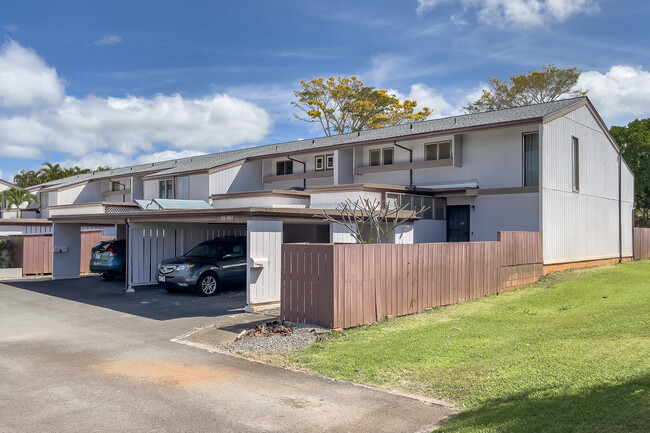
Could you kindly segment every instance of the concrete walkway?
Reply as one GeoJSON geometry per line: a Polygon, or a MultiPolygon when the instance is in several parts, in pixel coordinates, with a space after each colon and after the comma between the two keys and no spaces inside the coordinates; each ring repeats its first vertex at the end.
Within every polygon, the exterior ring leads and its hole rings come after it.
{"type": "Polygon", "coordinates": [[[236,292],[206,299],[189,294],[170,294],[153,287],[133,294],[121,294],[119,281],[111,284],[92,277],[70,282],[54,281],[0,284],[0,415],[0,432],[225,432],[303,432],[307,431],[410,432],[431,430],[452,412],[450,408],[373,389],[265,365],[173,343],[171,339],[197,327],[218,323],[235,333],[260,316],[244,314],[242,293],[236,292]]]}

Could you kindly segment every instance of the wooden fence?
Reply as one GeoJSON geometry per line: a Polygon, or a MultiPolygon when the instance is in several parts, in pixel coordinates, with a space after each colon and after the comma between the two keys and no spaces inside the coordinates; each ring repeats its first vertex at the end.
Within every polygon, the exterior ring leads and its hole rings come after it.
{"type": "Polygon", "coordinates": [[[634,228],[634,260],[641,260],[650,258],[650,228],[634,228]]]}
{"type": "Polygon", "coordinates": [[[375,322],[387,316],[399,316],[413,313],[432,307],[451,304],[526,285],[536,281],[542,274],[542,238],[540,232],[500,232],[496,242],[446,243],[399,245],[392,244],[372,245],[346,244],[283,244],[282,249],[282,276],[281,315],[283,320],[312,323],[327,327],[344,328],[375,322]]]}
{"type": "MultiPolygon", "coordinates": [[[[19,238],[12,242],[15,266],[23,269],[23,276],[32,275],[43,275],[52,273],[52,253],[53,255],[52,234],[47,235],[28,235],[22,236],[22,243],[19,238]]],[[[80,273],[86,273],[90,272],[89,267],[92,247],[102,240],[112,239],[112,237],[104,237],[101,230],[96,231],[85,231],[81,233],[81,244],[80,273]]]]}

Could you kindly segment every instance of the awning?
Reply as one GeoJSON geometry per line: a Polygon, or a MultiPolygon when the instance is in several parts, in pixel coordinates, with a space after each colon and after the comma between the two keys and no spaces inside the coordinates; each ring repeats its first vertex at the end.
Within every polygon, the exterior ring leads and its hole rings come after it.
{"type": "Polygon", "coordinates": [[[135,199],[136,203],[144,210],[189,210],[212,209],[212,207],[206,202],[202,200],[191,200],[169,199],[160,199],[154,198],[149,201],[135,199]]]}

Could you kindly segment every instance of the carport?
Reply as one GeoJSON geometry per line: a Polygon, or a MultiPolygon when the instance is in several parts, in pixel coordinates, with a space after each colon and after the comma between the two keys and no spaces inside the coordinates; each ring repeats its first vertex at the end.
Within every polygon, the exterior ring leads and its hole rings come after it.
{"type": "Polygon", "coordinates": [[[135,211],[119,213],[88,215],[64,215],[52,217],[53,225],[53,259],[52,274],[55,279],[78,278],[80,255],[80,226],[91,224],[116,224],[117,238],[127,238],[127,265],[125,285],[126,292],[134,292],[138,286],[156,284],[156,269],[160,261],[181,255],[199,243],[217,237],[239,235],[247,237],[246,280],[246,309],[250,311],[264,308],[279,303],[281,290],[281,246],[283,242],[318,242],[345,241],[346,236],[337,225],[333,226],[320,218],[321,211],[316,209],[240,208],[234,209],[169,210],[135,211]]]}

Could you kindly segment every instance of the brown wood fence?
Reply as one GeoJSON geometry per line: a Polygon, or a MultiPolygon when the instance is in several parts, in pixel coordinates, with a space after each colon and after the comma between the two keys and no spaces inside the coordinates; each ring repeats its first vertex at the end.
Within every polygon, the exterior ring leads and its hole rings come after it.
{"type": "Polygon", "coordinates": [[[343,244],[283,244],[282,249],[282,276],[281,315],[283,320],[312,323],[328,327],[345,328],[378,321],[384,317],[411,314],[428,308],[455,303],[522,286],[535,281],[542,275],[542,238],[540,232],[501,232],[497,242],[447,243],[400,245],[391,244],[375,245],[343,244]]]}
{"type": "Polygon", "coordinates": [[[634,228],[634,260],[641,260],[650,258],[650,228],[634,228]]]}
{"type": "MultiPolygon", "coordinates": [[[[52,273],[52,236],[51,235],[27,235],[22,237],[22,242],[12,242],[14,250],[14,259],[16,267],[23,267],[23,276],[30,275],[43,275],[52,273]]],[[[92,247],[102,240],[112,239],[112,237],[106,237],[102,235],[102,230],[96,231],[85,231],[81,233],[81,244],[80,273],[86,273],[90,272],[89,267],[92,247]]]]}

